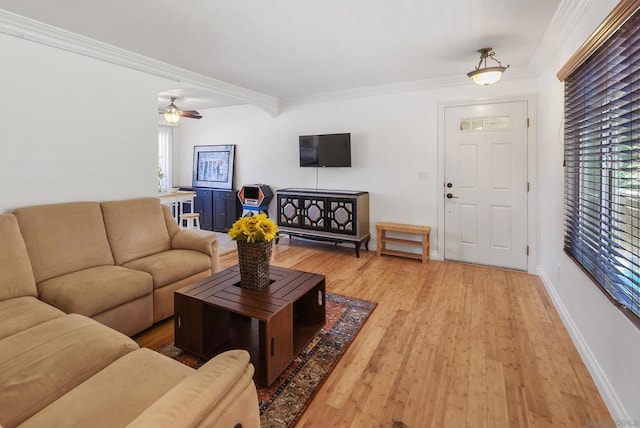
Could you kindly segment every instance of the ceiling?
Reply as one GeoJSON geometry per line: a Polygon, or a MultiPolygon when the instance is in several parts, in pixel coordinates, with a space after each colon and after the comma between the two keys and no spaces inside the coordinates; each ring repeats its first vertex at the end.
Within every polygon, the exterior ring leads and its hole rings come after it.
{"type": "MultiPolygon", "coordinates": [[[[39,21],[197,73],[284,100],[290,100],[316,94],[404,82],[462,76],[477,66],[479,47],[494,47],[497,59],[511,67],[505,76],[529,72],[529,65],[561,0],[305,0],[195,0],[179,2],[166,0],[107,1],[101,0],[0,0],[0,8],[39,21]]],[[[238,103],[233,99],[187,90],[182,109],[205,108],[238,103]]],[[[168,102],[169,96],[181,96],[180,89],[167,89],[159,103],[168,102]]]]}

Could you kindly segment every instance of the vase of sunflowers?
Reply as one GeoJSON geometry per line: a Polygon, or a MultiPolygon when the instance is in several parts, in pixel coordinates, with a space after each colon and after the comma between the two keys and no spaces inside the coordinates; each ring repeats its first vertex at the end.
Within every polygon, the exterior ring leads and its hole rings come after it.
{"type": "Polygon", "coordinates": [[[228,232],[231,238],[237,242],[238,253],[241,281],[240,286],[251,290],[260,291],[269,284],[269,270],[273,241],[277,237],[278,229],[274,222],[264,214],[259,214],[251,216],[242,217],[234,223],[232,227],[228,232]]]}

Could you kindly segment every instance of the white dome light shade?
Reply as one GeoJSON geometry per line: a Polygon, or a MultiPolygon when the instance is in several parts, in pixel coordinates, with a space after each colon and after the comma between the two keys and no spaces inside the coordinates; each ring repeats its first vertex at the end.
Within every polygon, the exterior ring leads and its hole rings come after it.
{"type": "Polygon", "coordinates": [[[480,60],[478,66],[472,71],[466,74],[467,76],[473,79],[474,83],[483,86],[491,85],[499,81],[503,73],[509,66],[503,67],[500,61],[499,61],[494,58],[495,53],[493,52],[492,48],[484,48],[477,51],[480,53],[480,60]],[[490,58],[498,64],[497,66],[487,67],[487,58],[490,58]],[[484,61],[484,68],[482,66],[484,61]]]}
{"type": "Polygon", "coordinates": [[[467,74],[476,84],[485,86],[493,84],[498,82],[502,76],[503,72],[507,69],[504,67],[490,67],[482,69],[473,71],[467,74]]]}

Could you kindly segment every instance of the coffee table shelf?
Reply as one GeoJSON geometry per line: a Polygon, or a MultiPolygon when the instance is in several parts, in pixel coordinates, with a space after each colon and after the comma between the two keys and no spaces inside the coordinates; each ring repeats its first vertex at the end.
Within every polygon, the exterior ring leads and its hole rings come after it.
{"type": "Polygon", "coordinates": [[[313,338],[326,322],[325,276],[321,275],[272,266],[270,270],[271,284],[261,291],[248,290],[239,287],[240,273],[237,265],[214,274],[210,277],[174,292],[175,308],[175,346],[204,359],[208,359],[226,350],[239,348],[248,350],[256,370],[255,378],[260,384],[270,385],[282,372],[309,341],[313,338]]]}

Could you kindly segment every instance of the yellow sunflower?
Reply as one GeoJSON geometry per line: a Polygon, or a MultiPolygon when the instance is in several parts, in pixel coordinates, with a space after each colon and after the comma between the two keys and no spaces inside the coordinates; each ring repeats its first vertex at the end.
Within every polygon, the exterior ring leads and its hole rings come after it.
{"type": "Polygon", "coordinates": [[[236,221],[228,231],[229,236],[234,240],[243,240],[249,242],[270,242],[276,238],[277,236],[278,229],[274,222],[264,214],[259,214],[254,216],[242,217],[236,221]]]}

